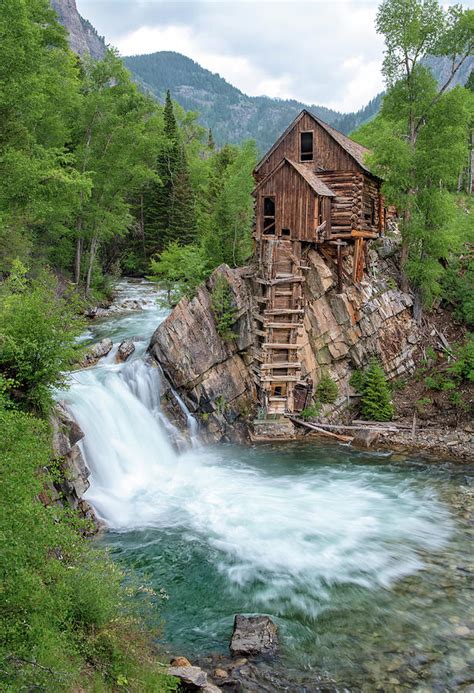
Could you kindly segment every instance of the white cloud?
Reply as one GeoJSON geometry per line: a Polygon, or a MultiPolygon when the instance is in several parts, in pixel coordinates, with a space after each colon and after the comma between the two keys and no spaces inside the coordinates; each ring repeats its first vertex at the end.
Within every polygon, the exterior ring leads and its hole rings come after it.
{"type": "Polygon", "coordinates": [[[123,55],[140,54],[166,50],[177,51],[193,59],[209,70],[216,72],[247,94],[297,99],[309,104],[319,104],[345,111],[360,109],[384,87],[380,72],[383,50],[383,39],[375,33],[374,22],[379,0],[77,0],[79,11],[90,20],[112,45],[117,46],[123,55]]]}

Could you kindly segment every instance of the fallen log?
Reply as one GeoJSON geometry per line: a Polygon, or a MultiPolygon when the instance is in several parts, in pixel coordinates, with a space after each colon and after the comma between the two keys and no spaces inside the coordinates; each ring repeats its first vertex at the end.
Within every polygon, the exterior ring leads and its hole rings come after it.
{"type": "Polygon", "coordinates": [[[289,416],[289,418],[292,422],[307,428],[316,432],[322,435],[333,438],[345,443],[352,442],[353,437],[332,433],[319,427],[309,423],[297,418],[289,416]]]}

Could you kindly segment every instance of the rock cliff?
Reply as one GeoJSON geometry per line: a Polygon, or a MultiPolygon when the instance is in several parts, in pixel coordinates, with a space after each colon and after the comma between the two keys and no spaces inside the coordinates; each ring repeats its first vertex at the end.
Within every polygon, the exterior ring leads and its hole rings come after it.
{"type": "MultiPolygon", "coordinates": [[[[252,316],[258,312],[254,296],[258,296],[250,268],[231,270],[224,264],[216,270],[207,283],[202,285],[192,300],[183,299],[155,332],[151,340],[150,353],[160,364],[168,380],[203,425],[202,429],[210,440],[243,440],[248,434],[249,425],[257,415],[256,389],[252,367],[254,334],[258,326],[252,316]],[[219,336],[211,308],[212,290],[218,274],[224,274],[231,288],[236,307],[235,339],[229,342],[219,336]]],[[[327,373],[338,383],[339,397],[334,405],[325,405],[321,413],[326,419],[337,420],[343,416],[346,408],[358,400],[349,380],[355,369],[365,366],[373,355],[381,360],[389,380],[408,373],[414,368],[413,356],[419,337],[416,325],[412,317],[412,297],[397,288],[395,265],[381,249],[369,252],[369,272],[358,286],[346,274],[342,293],[337,292],[337,270],[332,261],[311,248],[305,259],[305,311],[304,324],[298,336],[299,352],[303,377],[310,377],[316,386],[323,373],[327,373]]],[[[281,435],[292,435],[287,426],[281,435]]]]}
{"type": "Polygon", "coordinates": [[[76,0],[50,0],[52,6],[57,15],[59,22],[67,29],[69,36],[69,43],[72,51],[82,56],[89,54],[93,58],[97,60],[104,56],[106,48],[104,38],[100,36],[90,22],[82,17],[77,10],[76,0]]]}
{"type": "Polygon", "coordinates": [[[45,490],[41,499],[45,504],[58,503],[67,505],[78,511],[82,517],[92,521],[90,532],[96,530],[98,523],[91,506],[83,499],[83,495],[89,487],[89,471],[78,444],[85,435],[62,403],[56,403],[51,420],[53,433],[52,450],[59,463],[59,476],[52,486],[45,490]]]}
{"type": "MultiPolygon", "coordinates": [[[[207,283],[202,285],[192,300],[182,299],[165,321],[156,330],[150,343],[150,353],[160,364],[173,389],[177,391],[190,411],[199,415],[204,435],[208,435],[209,439],[242,439],[246,435],[244,422],[255,401],[256,393],[250,369],[253,338],[250,288],[244,277],[245,269],[231,270],[225,264],[216,270],[207,283]],[[228,342],[219,336],[211,305],[212,290],[218,273],[225,275],[233,294],[236,308],[235,339],[228,342]]],[[[164,407],[170,412],[169,405],[164,407]]]]}

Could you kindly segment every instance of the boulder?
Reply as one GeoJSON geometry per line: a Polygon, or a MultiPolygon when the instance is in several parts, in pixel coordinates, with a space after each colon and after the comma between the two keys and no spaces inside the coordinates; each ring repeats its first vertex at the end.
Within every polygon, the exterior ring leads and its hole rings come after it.
{"type": "Polygon", "coordinates": [[[132,340],[124,340],[119,346],[116,355],[115,359],[117,363],[124,362],[128,359],[135,350],[135,346],[132,340]]]}
{"type": "Polygon", "coordinates": [[[100,359],[108,354],[111,350],[113,346],[113,342],[110,338],[106,338],[101,341],[93,345],[88,351],[85,356],[80,363],[80,366],[84,368],[90,367],[96,364],[100,359]]]}
{"type": "Polygon", "coordinates": [[[277,627],[268,616],[253,616],[247,617],[243,615],[236,615],[234,621],[234,627],[230,645],[231,652],[234,656],[239,655],[272,655],[276,652],[278,645],[277,627]]]}
{"type": "Polygon", "coordinates": [[[168,674],[177,678],[186,686],[201,690],[208,685],[207,675],[200,667],[194,666],[172,666],[168,668],[168,674]]]}
{"type": "Polygon", "coordinates": [[[191,662],[185,657],[181,656],[180,656],[173,658],[170,663],[172,667],[188,667],[192,666],[191,662]]]}

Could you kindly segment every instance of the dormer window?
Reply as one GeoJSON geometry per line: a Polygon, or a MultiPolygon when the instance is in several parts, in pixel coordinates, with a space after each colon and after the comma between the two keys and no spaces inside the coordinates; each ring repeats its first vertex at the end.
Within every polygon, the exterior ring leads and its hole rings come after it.
{"type": "Polygon", "coordinates": [[[310,131],[300,133],[300,161],[313,161],[313,133],[314,132],[310,131]]]}

